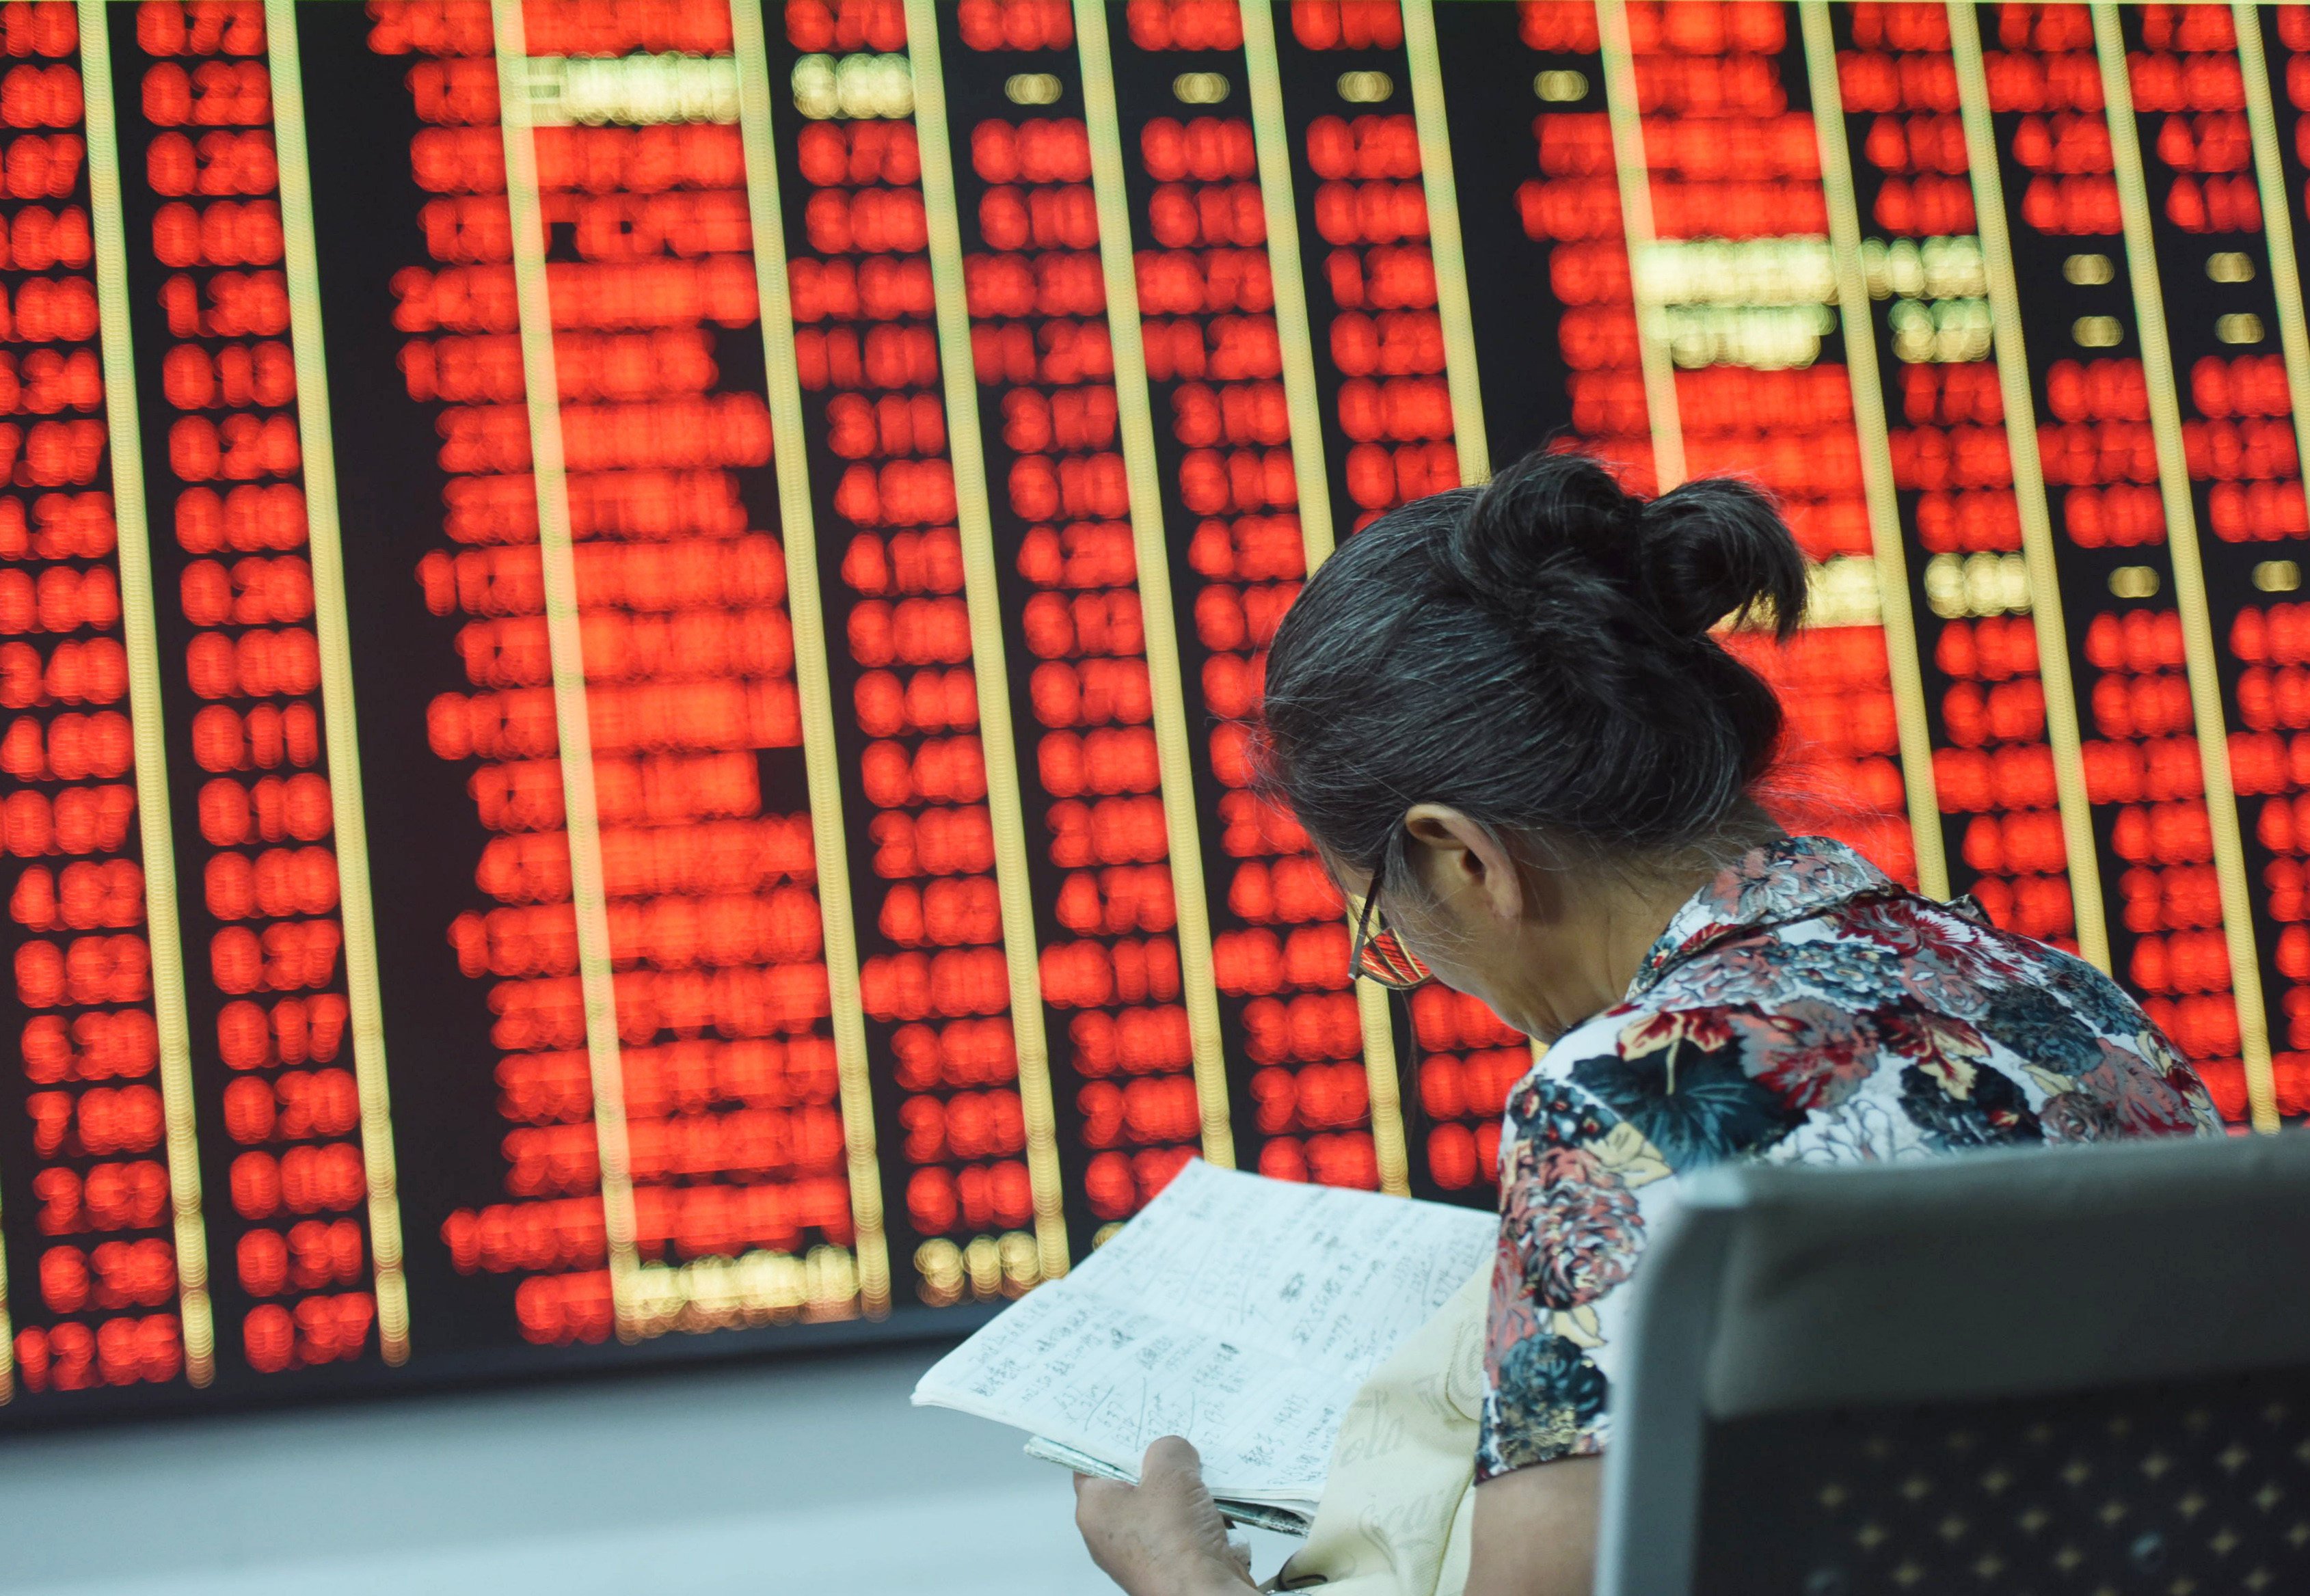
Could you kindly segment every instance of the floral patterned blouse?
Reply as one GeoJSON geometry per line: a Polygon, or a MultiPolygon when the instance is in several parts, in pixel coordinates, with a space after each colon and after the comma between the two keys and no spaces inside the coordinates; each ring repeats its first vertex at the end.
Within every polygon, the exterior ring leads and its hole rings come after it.
{"type": "Polygon", "coordinates": [[[1477,1479],[1606,1446],[1606,1401],[1634,1271],[1680,1175],[1730,1158],[1837,1165],[1984,1147],[2158,1134],[2219,1134],[2219,1122],[2201,1081],[2130,997],[2087,963],[1987,924],[1967,904],[1940,905],[1903,889],[1842,843],[1801,837],[1754,850],[1689,900],[1648,953],[1624,1001],[1566,1034],[1509,1096],[1500,1148],[1502,1223],[1489,1311],[1477,1479]]]}

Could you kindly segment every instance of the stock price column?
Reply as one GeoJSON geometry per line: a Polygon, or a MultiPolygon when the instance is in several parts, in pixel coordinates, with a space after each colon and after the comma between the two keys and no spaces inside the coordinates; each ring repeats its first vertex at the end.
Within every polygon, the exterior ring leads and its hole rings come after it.
{"type": "Polygon", "coordinates": [[[490,984],[507,1201],[451,1212],[441,1232],[459,1271],[523,1275],[512,1297],[519,1333],[532,1341],[596,1340],[851,1315],[862,1305],[854,1219],[809,815],[802,809],[801,725],[782,551],[758,525],[774,502],[735,67],[726,10],[533,6],[520,21],[476,6],[378,8],[369,49],[413,58],[404,77],[421,128],[409,150],[429,266],[395,274],[401,373],[412,399],[436,407],[447,542],[410,560],[426,610],[448,620],[470,692],[436,695],[426,719],[435,755],[465,765],[485,842],[468,868],[491,907],[459,913],[445,929],[456,966],[490,984]],[[525,179],[513,193],[498,84],[503,69],[525,91],[513,143],[525,179]],[[559,574],[575,592],[575,638],[557,631],[548,596],[559,574]],[[516,226],[543,247],[525,299],[516,226]],[[563,756],[573,717],[587,736],[585,757],[563,756]],[[596,997],[612,1022],[597,1033],[586,1019],[596,997]],[[604,957],[583,957],[590,924],[604,957]]]}
{"type": "Polygon", "coordinates": [[[1990,255],[2004,259],[2002,209],[1979,226],[1947,7],[1928,4],[1836,7],[1835,61],[1871,323],[1880,360],[1887,451],[1899,534],[1924,559],[1911,573],[1941,842],[1952,889],[1972,893],[1995,924],[2107,962],[2099,880],[2075,756],[2078,734],[2058,588],[2033,593],[2023,544],[2031,536],[2050,569],[2052,538],[2027,407],[2010,434],[2005,392],[2028,393],[2018,350],[2009,372],[1993,339],[1990,255]],[[1986,255],[1982,232],[2001,240],[1986,255]]]}
{"type": "Polygon", "coordinates": [[[1147,629],[1168,619],[1148,615],[1132,517],[1076,41],[1069,7],[1042,0],[942,7],[960,227],[994,532],[1013,671],[1021,769],[1032,773],[1024,815],[1038,923],[1045,928],[1038,967],[1071,1124],[1067,1184],[1083,1192],[1084,1221],[1106,1225],[1128,1218],[1202,1147],[1203,1107],[1179,947],[1179,920],[1159,740],[1186,741],[1173,678],[1159,689],[1150,670],[1147,629]]]}
{"type": "Polygon", "coordinates": [[[1340,535],[1360,530],[1391,507],[1461,484],[1463,471],[1456,443],[1420,144],[1401,11],[1394,0],[1320,0],[1288,7],[1289,30],[1278,38],[1292,160],[1310,178],[1295,186],[1311,301],[1312,339],[1334,501],[1350,507],[1340,535]]]}
{"type": "MultiPolygon", "coordinates": [[[[756,360],[761,346],[733,47],[730,13],[713,3],[685,6],[538,4],[523,7],[522,61],[511,64],[512,9],[497,6],[499,67],[525,76],[545,291],[522,306],[529,372],[550,347],[555,395],[527,390],[529,433],[559,428],[560,461],[534,463],[542,516],[567,516],[573,566],[618,1072],[638,1262],[627,1316],[638,1334],[850,1315],[860,1298],[828,984],[799,748],[802,733],[782,548],[754,524],[769,504],[770,424],[756,360]]],[[[602,1045],[588,1039],[599,1095],[602,1045]]]]}
{"type": "MultiPolygon", "coordinates": [[[[2304,991],[2310,898],[2304,891],[2310,845],[2310,802],[2300,794],[2296,753],[2310,708],[2310,607],[2298,595],[2303,554],[2298,541],[2310,533],[2310,512],[2299,487],[2256,482],[2222,490],[2232,507],[2243,506],[2245,535],[2260,544],[2253,581],[2268,596],[2240,610],[2228,634],[2228,651],[2240,665],[2238,723],[2255,729],[2246,683],[2267,684],[2266,716],[2286,741],[2288,787],[2249,808],[2254,841],[2271,856],[2262,868],[2276,971],[2272,1024],[2281,1053],[2273,1064],[2275,1107],[2288,1116],[2308,1111],[2304,1054],[2310,1049],[2310,995],[2304,991]]],[[[2257,10],[2260,42],[2268,70],[2258,82],[2249,69],[2244,80],[2251,124],[2268,118],[2270,129],[2251,128],[2257,145],[2254,169],[2270,235],[2269,285],[2277,307],[2277,336],[2286,341],[2288,323],[2302,324],[2298,280],[2299,256],[2292,221],[2310,191],[2310,6],[2286,4],[2257,10]]],[[[2310,333],[2288,341],[2284,353],[2231,362],[2228,404],[2241,414],[2285,417],[2295,438],[2297,478],[2306,425],[2310,422],[2310,333]],[[2250,371],[2259,379],[2243,395],[2236,377],[2250,371]],[[2284,398],[2273,390],[2273,377],[2284,379],[2284,398]]],[[[2237,530],[2218,499],[2210,505],[2213,534],[2228,542],[2237,530]]]]}
{"type": "MultiPolygon", "coordinates": [[[[1407,499],[1459,485],[1484,431],[1478,416],[1472,440],[1459,437],[1447,370],[1453,357],[1439,310],[1439,272],[1466,269],[1455,253],[1440,265],[1431,230],[1405,19],[1397,0],[1322,0],[1283,7],[1277,14],[1277,48],[1298,208],[1323,460],[1340,523],[1324,534],[1350,535],[1407,499]]],[[[1417,1063],[1406,1075],[1426,1129],[1411,1164],[1411,1185],[1423,1194],[1482,1196],[1494,1184],[1499,1121],[1507,1091],[1532,1066],[1530,1045],[1478,1000],[1433,983],[1411,994],[1407,1005],[1417,1063]]],[[[1533,386],[1533,373],[1512,360],[1519,386],[1533,386]]]]}
{"type": "Polygon", "coordinates": [[[1140,338],[1153,404],[1153,444],[1178,605],[1177,623],[1191,724],[1203,727],[1197,771],[1207,778],[1199,806],[1213,916],[1211,965],[1223,1013],[1251,1071],[1229,1092],[1249,1105],[1237,1118],[1241,1163],[1272,1176],[1376,1188],[1379,1182],[1361,1019],[1348,974],[1345,906],[1294,820],[1252,792],[1246,716],[1256,705],[1268,642],[1307,570],[1263,190],[1246,91],[1243,19],[1230,0],[1176,0],[1127,7],[1109,38],[1142,320],[1116,335],[1140,338]]]}
{"type": "MultiPolygon", "coordinates": [[[[2255,563],[2245,542],[2245,483],[2258,481],[2301,491],[2294,434],[2249,392],[2240,418],[2236,378],[2255,379],[2260,362],[2232,363],[2213,351],[2272,341],[2275,305],[2250,284],[2269,279],[2256,186],[2244,147],[2252,143],[2234,14],[2216,8],[2094,6],[2092,21],[2108,119],[2141,377],[2155,455],[2174,611],[2180,628],[2203,797],[2209,863],[2160,872],[2157,898],[2128,891],[2129,912],[2157,905],[2167,940],[2169,980],[2185,954],[2210,966],[2217,939],[2194,930],[2210,908],[2231,989],[2228,998],[2181,1005],[2176,1022],[2195,1031],[2194,1045],[2221,1054],[2201,1066],[2233,1106],[2241,1098],[2262,1130],[2276,1129],[2269,1022],[2263,1002],[2266,932],[2258,922],[2237,795],[2288,785],[2268,706],[2232,698],[2235,670],[2222,646],[2255,563]],[[2228,536],[2206,542],[2210,507],[2222,513],[2228,536]],[[2262,725],[2233,735],[2228,725],[2247,707],[2262,725]],[[2193,295],[2191,282],[2219,283],[2210,305],[2193,295]]],[[[2123,569],[2109,576],[2114,594],[2128,585],[2123,569]]],[[[2288,962],[2310,975],[2297,946],[2288,962]]],[[[2132,577],[2138,594],[2153,581],[2132,577]]]]}
{"type": "Polygon", "coordinates": [[[2241,1037],[2216,873],[2216,844],[2169,538],[2196,533],[2169,525],[2152,412],[2172,395],[2153,395],[2142,357],[2143,341],[2103,73],[2088,6],[2019,4],[1953,9],[1960,56],[1957,86],[1967,116],[1988,115],[2011,242],[2012,298],[2028,360],[2028,392],[2006,394],[2009,426],[2028,424],[2019,397],[2034,412],[2083,727],[2082,773],[2110,895],[2108,916],[2113,968],[2203,1073],[2236,1075],[2241,1037]],[[1965,64],[1978,48],[1978,76],[1965,64]]]}
{"type": "Polygon", "coordinates": [[[365,845],[340,831],[344,734],[324,706],[326,635],[343,643],[343,585],[316,581],[316,536],[335,540],[334,503],[308,505],[307,418],[300,416],[300,363],[289,282],[300,245],[283,230],[283,146],[293,146],[303,183],[301,118],[276,118],[266,13],[256,3],[193,6],[167,1],[108,8],[127,242],[130,318],[140,370],[159,376],[140,393],[160,641],[195,1079],[216,1124],[204,1159],[213,1240],[233,1265],[220,1304],[248,1367],[264,1375],[380,1355],[390,1363],[406,1357],[407,1322],[379,1061],[357,1058],[338,851],[365,845]]]}
{"type": "MultiPolygon", "coordinates": [[[[440,620],[432,643],[454,648],[462,690],[432,693],[421,727],[431,757],[463,768],[479,837],[434,829],[437,851],[495,907],[467,908],[471,889],[455,891],[425,937],[421,978],[439,982],[451,967],[488,987],[479,1040],[493,1061],[505,1201],[452,1210],[439,1232],[458,1274],[516,1277],[505,1313],[527,1341],[605,1340],[614,1323],[580,994],[577,992],[565,806],[551,712],[534,688],[548,676],[534,483],[527,471],[523,375],[490,13],[485,0],[449,5],[371,6],[365,47],[396,65],[418,125],[404,158],[419,208],[403,221],[426,265],[402,266],[390,279],[399,383],[427,416],[439,469],[436,536],[412,537],[389,572],[402,603],[440,620]],[[538,935],[552,915],[558,934],[538,935]]],[[[695,772],[667,770],[660,785],[694,787],[695,772]]],[[[447,1100],[488,1104],[447,1087],[447,1100]]]]}
{"type": "Polygon", "coordinates": [[[1520,140],[1469,141],[1455,149],[1469,196],[1471,284],[1480,325],[1511,327],[1555,357],[1536,374],[1513,385],[1497,362],[1485,411],[1512,418],[1501,441],[1502,450],[1530,447],[1567,424],[1584,449],[1616,466],[1634,486],[1648,488],[1656,479],[1623,217],[1606,100],[1596,8],[1585,0],[1525,0],[1514,8],[1448,9],[1440,19],[1454,102],[1531,99],[1537,108],[1520,140]],[[1487,264],[1504,262],[1546,277],[1558,316],[1538,326],[1522,326],[1515,319],[1522,297],[1487,264]],[[1515,413],[1517,389],[1524,390],[1523,414],[1515,413]]]}
{"type": "Polygon", "coordinates": [[[1918,863],[1906,805],[1895,672],[1907,664],[1890,658],[1845,366],[1838,347],[1819,142],[1811,110],[1792,103],[1806,80],[1784,5],[1600,4],[1609,129],[1616,150],[1656,478],[1662,483],[1737,471],[1779,498],[1807,557],[1816,562],[1807,628],[1782,646],[1755,630],[1727,633],[1725,645],[1776,688],[1789,719],[1789,737],[1767,801],[1790,829],[1841,837],[1897,879],[1916,881],[1918,863]]]}
{"type": "Polygon", "coordinates": [[[795,324],[795,344],[829,637],[832,690],[858,896],[862,996],[873,1056],[891,1062],[875,1083],[889,1137],[883,1160],[918,1298],[934,1306],[1013,1297],[1066,1267],[1064,1215],[1055,1186],[1038,1187],[1029,1103],[1048,1098],[1042,1004],[1013,1006],[1016,993],[1036,991],[1035,949],[1005,934],[1020,892],[1019,836],[997,836],[996,792],[1018,790],[1000,653],[982,654],[973,624],[976,555],[960,528],[934,286],[907,15],[898,0],[803,1],[786,8],[770,42],[770,81],[791,95],[779,170],[795,324]]]}
{"type": "MultiPolygon", "coordinates": [[[[0,765],[11,785],[0,806],[0,886],[8,905],[4,947],[21,1023],[0,1169],[6,1211],[23,1218],[23,1243],[0,1254],[0,1398],[211,1377],[214,1360],[175,924],[148,922],[148,904],[173,897],[166,779],[153,679],[151,562],[141,516],[125,529],[116,518],[116,467],[108,439],[106,361],[125,373],[126,347],[101,345],[82,57],[72,5],[0,6],[0,442],[8,479],[0,492],[0,765]]],[[[125,389],[117,397],[132,480],[137,441],[125,389]]],[[[104,188],[117,239],[118,189],[109,169],[104,188]]],[[[117,313],[117,256],[108,286],[117,313]]]]}

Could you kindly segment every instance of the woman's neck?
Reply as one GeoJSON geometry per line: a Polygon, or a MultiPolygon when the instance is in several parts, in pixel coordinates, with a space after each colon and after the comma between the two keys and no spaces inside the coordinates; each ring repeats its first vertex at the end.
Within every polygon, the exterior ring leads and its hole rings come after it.
{"type": "Polygon", "coordinates": [[[1728,859],[1787,835],[1757,810],[1752,824],[1731,831],[1719,845],[1668,865],[1638,872],[1608,866],[1534,880],[1534,896],[1542,912],[1526,921],[1528,944],[1517,964],[1529,974],[1511,1001],[1516,1011],[1502,1017],[1548,1044],[1573,1027],[1623,1001],[1652,948],[1685,905],[1720,873],[1728,859]]]}

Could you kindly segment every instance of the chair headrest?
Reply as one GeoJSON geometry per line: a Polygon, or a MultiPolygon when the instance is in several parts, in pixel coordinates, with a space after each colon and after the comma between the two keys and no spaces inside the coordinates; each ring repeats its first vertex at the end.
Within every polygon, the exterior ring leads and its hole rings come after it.
{"type": "Polygon", "coordinates": [[[1704,1387],[1708,1412],[1720,1418],[1838,1405],[1989,1398],[2310,1363],[2310,1135],[2282,1136],[2142,1142],[1984,1153],[1911,1164],[1823,1168],[1745,1164],[1695,1175],[1681,1194],[1678,1246],[1723,1247],[1704,1387]]]}

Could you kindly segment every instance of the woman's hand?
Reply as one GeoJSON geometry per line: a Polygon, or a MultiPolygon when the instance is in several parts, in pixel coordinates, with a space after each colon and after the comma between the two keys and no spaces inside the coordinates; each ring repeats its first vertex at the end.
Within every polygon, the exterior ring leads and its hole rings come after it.
{"type": "Polygon", "coordinates": [[[1078,1527],[1096,1564],[1131,1596],[1238,1596],[1253,1590],[1247,1550],[1230,1545],[1223,1519],[1201,1478],[1199,1454],[1184,1438],[1170,1436],[1157,1440],[1145,1453],[1138,1486],[1080,1475],[1075,1476],[1078,1527]]]}

